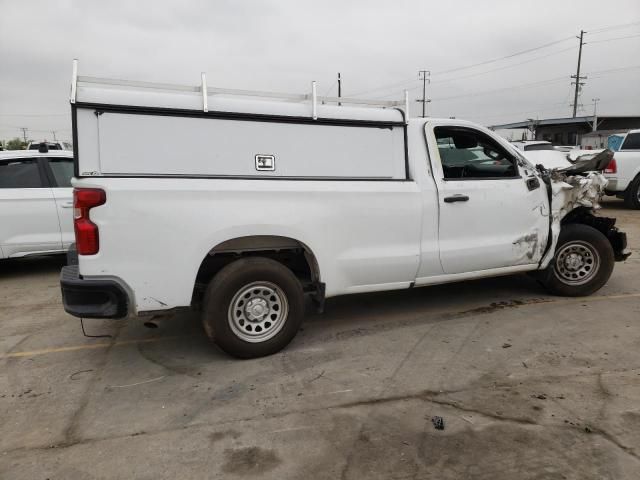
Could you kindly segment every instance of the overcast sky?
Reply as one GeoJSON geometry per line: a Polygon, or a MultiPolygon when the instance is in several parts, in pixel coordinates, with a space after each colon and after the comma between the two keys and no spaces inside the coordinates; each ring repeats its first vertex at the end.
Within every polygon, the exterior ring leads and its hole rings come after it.
{"type": "Polygon", "coordinates": [[[319,93],[336,93],[335,73],[342,72],[344,96],[367,93],[366,97],[401,98],[403,88],[411,89],[413,114],[418,114],[421,106],[413,100],[422,95],[417,70],[430,70],[433,78],[426,95],[433,99],[427,110],[434,116],[456,116],[486,124],[569,115],[572,95],[570,75],[575,73],[579,30],[586,29],[582,71],[589,77],[581,95],[582,112],[593,113],[592,98],[599,98],[598,111],[607,114],[640,114],[640,4],[639,0],[525,1],[508,0],[476,1],[279,0],[263,1],[233,0],[127,1],[115,0],[0,0],[0,139],[20,136],[19,127],[29,127],[29,137],[52,139],[51,129],[61,138],[70,138],[68,95],[73,57],[80,60],[80,74],[151,81],[199,84],[200,72],[206,70],[209,86],[296,92],[308,92],[311,80],[319,81],[319,93]],[[485,62],[551,43],[547,47],[495,62],[485,62]],[[610,26],[635,23],[614,29],[610,26]]]}

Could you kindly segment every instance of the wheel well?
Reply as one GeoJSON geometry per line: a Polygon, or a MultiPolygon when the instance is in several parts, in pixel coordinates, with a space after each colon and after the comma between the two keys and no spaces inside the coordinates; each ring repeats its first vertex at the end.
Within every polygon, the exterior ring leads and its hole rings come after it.
{"type": "Polygon", "coordinates": [[[194,303],[199,303],[206,286],[219,271],[227,265],[241,258],[252,257],[263,257],[272,259],[281,263],[291,270],[301,282],[305,292],[317,292],[319,288],[320,274],[317,261],[313,253],[306,245],[299,241],[288,237],[259,235],[234,238],[221,243],[211,249],[201,263],[196,278],[194,290],[194,303]]]}
{"type": "Polygon", "coordinates": [[[569,213],[561,222],[562,225],[579,223],[590,226],[601,232],[609,241],[613,249],[616,261],[623,261],[630,255],[625,252],[627,245],[626,233],[620,231],[615,226],[616,220],[615,218],[595,216],[589,208],[585,207],[579,207],[569,213]]]}

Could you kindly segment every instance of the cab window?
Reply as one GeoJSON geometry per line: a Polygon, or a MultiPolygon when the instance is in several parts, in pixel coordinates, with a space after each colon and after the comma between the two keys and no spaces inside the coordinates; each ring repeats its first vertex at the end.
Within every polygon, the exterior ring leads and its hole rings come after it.
{"type": "Polygon", "coordinates": [[[640,133],[628,133],[620,150],[640,150],[640,133]]]}
{"type": "Polygon", "coordinates": [[[434,128],[439,153],[442,165],[445,180],[492,179],[515,178],[519,176],[515,158],[494,140],[483,133],[475,130],[462,127],[449,127],[443,126],[434,128]]]}
{"type": "Polygon", "coordinates": [[[71,179],[74,173],[74,165],[72,159],[53,158],[49,158],[48,163],[52,171],[55,182],[55,186],[60,187],[71,187],[71,179]]]}
{"type": "Polygon", "coordinates": [[[35,159],[14,159],[10,160],[0,160],[0,188],[40,188],[44,186],[41,178],[37,160],[35,159]]]}

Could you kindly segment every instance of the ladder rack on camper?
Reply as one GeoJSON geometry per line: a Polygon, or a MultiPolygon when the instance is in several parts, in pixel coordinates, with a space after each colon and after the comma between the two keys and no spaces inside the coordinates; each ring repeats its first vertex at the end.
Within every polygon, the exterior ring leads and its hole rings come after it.
{"type": "Polygon", "coordinates": [[[212,87],[208,87],[205,73],[201,73],[201,84],[196,86],[124,80],[78,75],[78,59],[73,59],[73,66],[70,99],[71,104],[76,103],[78,86],[91,85],[106,87],[127,87],[136,89],[200,94],[202,98],[202,111],[208,112],[208,105],[209,97],[215,95],[250,97],[265,99],[271,99],[290,102],[310,102],[311,110],[311,116],[315,121],[318,117],[317,110],[318,104],[335,104],[340,105],[345,104],[384,108],[396,108],[402,111],[406,124],[409,119],[409,100],[408,91],[404,90],[404,100],[387,100],[321,96],[317,95],[317,81],[312,81],[310,94],[293,94],[212,87]]]}

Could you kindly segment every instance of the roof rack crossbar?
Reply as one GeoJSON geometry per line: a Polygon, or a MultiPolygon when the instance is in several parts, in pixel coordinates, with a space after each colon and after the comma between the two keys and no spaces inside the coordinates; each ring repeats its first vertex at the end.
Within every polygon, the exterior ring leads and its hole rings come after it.
{"type": "Polygon", "coordinates": [[[311,105],[311,115],[315,120],[318,115],[317,108],[318,104],[348,104],[387,108],[397,108],[403,111],[406,123],[408,121],[409,113],[408,91],[404,92],[404,98],[400,100],[387,100],[323,96],[317,96],[317,82],[312,82],[311,94],[294,94],[274,92],[212,87],[207,87],[206,74],[201,73],[201,84],[197,86],[127,80],[77,75],[78,60],[74,60],[70,100],[75,104],[78,85],[84,84],[100,85],[108,87],[124,87],[190,93],[195,93],[202,96],[202,107],[204,111],[208,111],[208,97],[215,95],[241,96],[273,99],[294,102],[304,102],[309,101],[311,105]]]}
{"type": "Polygon", "coordinates": [[[78,70],[78,60],[74,58],[73,62],[72,71],[72,78],[70,96],[70,103],[75,103],[76,101],[77,84],[78,78],[77,72],[78,70]]]}

